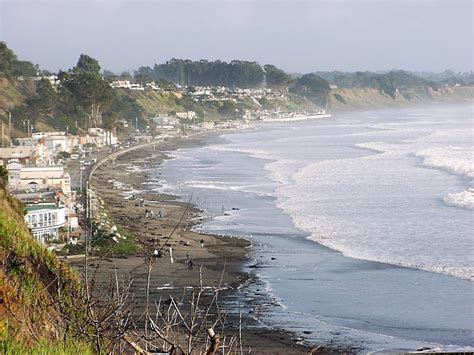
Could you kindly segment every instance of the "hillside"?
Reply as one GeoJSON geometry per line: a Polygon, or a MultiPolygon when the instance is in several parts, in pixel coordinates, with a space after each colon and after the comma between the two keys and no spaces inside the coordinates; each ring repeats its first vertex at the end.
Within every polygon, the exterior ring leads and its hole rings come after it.
{"type": "Polygon", "coordinates": [[[72,354],[78,351],[86,354],[90,352],[87,337],[78,335],[87,329],[80,330],[85,313],[76,302],[76,298],[81,292],[81,283],[79,277],[65,264],[57,259],[55,255],[36,242],[30,234],[23,219],[23,207],[19,201],[7,195],[4,190],[0,188],[0,258],[1,262],[0,275],[0,348],[3,354],[35,353],[35,348],[45,354],[54,353],[72,354]]]}
{"type": "Polygon", "coordinates": [[[159,115],[173,115],[179,112],[192,111],[196,113],[194,122],[240,119],[247,116],[247,109],[258,114],[262,111],[311,111],[319,106],[330,111],[378,108],[425,103],[436,101],[473,99],[473,87],[466,84],[472,73],[458,74],[447,72],[441,74],[442,81],[429,81],[437,76],[421,77],[407,71],[395,70],[385,73],[363,72],[316,72],[293,77],[273,65],[261,65],[255,62],[234,60],[230,62],[217,61],[173,59],[163,64],[156,64],[152,67],[140,67],[133,75],[126,72],[119,75],[102,69],[98,61],[83,53],[75,66],[56,75],[42,71],[30,62],[19,60],[4,42],[0,42],[0,120],[4,125],[2,140],[8,145],[8,117],[10,112],[12,127],[12,139],[26,135],[29,124],[37,131],[50,131],[59,130],[77,134],[98,126],[106,128],[123,137],[129,135],[138,124],[139,130],[151,125],[150,118],[159,115]],[[112,86],[113,81],[133,84],[135,89],[112,86]]]}
{"type": "Polygon", "coordinates": [[[371,109],[391,107],[395,107],[443,101],[448,102],[455,102],[472,101],[474,97],[474,87],[470,86],[462,87],[448,87],[435,89],[428,86],[422,86],[420,87],[413,87],[399,88],[395,93],[393,97],[379,89],[373,88],[342,88],[332,89],[328,96],[328,110],[333,111],[348,110],[371,109]]]}

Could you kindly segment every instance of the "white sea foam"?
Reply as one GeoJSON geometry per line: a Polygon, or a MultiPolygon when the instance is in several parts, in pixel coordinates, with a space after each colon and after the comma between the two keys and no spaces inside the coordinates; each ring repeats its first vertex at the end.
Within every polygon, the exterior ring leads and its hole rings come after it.
{"type": "Polygon", "coordinates": [[[457,193],[448,194],[444,199],[445,203],[451,206],[459,207],[467,209],[474,210],[474,189],[472,188],[467,189],[467,190],[457,193]]]}
{"type": "Polygon", "coordinates": [[[474,147],[469,147],[449,146],[447,147],[438,147],[425,149],[416,153],[416,156],[422,158],[425,166],[442,169],[452,173],[469,177],[474,179],[474,147]]]}
{"type": "MultiPolygon", "coordinates": [[[[276,191],[282,196],[278,206],[290,215],[297,227],[310,233],[313,240],[351,257],[382,262],[447,274],[466,279],[474,279],[474,268],[468,260],[469,251],[464,252],[457,250],[456,244],[450,245],[442,234],[436,234],[435,229],[443,227],[439,222],[423,227],[425,221],[414,218],[416,209],[400,210],[398,216],[390,215],[390,208],[397,210],[419,195],[422,199],[425,193],[417,187],[411,187],[413,180],[417,178],[410,170],[406,170],[398,164],[400,157],[396,154],[383,154],[354,159],[344,159],[327,161],[311,164],[302,169],[293,177],[294,184],[285,186],[276,191]],[[384,196],[388,201],[379,200],[378,195],[384,196]],[[400,218],[405,221],[400,224],[400,218]],[[373,235],[376,230],[379,235],[373,235]],[[431,250],[428,255],[425,250],[431,250]],[[433,249],[436,244],[439,248],[433,249]]],[[[450,204],[465,208],[472,208],[473,190],[468,190],[462,193],[448,195],[445,200],[450,204]]],[[[379,151],[387,151],[387,146],[378,142],[364,146],[379,151]]],[[[469,245],[469,236],[464,236],[463,244],[469,245]]],[[[435,204],[429,200],[423,204],[435,204]]],[[[421,176],[429,173],[420,171],[421,176]]]]}

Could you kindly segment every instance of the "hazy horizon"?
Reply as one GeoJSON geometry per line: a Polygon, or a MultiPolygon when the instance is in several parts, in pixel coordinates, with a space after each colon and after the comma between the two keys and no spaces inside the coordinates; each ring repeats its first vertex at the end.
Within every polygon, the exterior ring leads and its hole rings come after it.
{"type": "Polygon", "coordinates": [[[48,70],[68,69],[75,65],[80,54],[85,53],[99,60],[103,69],[119,72],[164,62],[172,58],[218,60],[229,61],[235,59],[256,61],[262,64],[273,64],[291,73],[338,70],[343,71],[386,71],[394,69],[439,72],[449,69],[463,72],[472,70],[473,47],[472,42],[473,6],[471,1],[317,1],[313,2],[265,1],[141,1],[135,2],[104,0],[98,2],[54,0],[0,0],[0,39],[16,52],[19,58],[33,62],[48,70]]]}

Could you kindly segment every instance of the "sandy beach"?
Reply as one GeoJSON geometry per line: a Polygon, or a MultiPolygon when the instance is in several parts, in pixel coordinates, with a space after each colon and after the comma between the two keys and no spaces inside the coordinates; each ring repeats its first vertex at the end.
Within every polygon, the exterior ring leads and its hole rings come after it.
{"type": "MultiPolygon", "coordinates": [[[[96,170],[91,181],[91,187],[105,202],[107,213],[114,221],[136,237],[137,250],[134,255],[120,258],[91,261],[91,265],[98,266],[97,278],[104,282],[111,279],[115,266],[121,279],[133,279],[132,291],[137,304],[135,314],[139,317],[144,311],[147,270],[145,258],[158,249],[163,249],[163,254],[154,264],[151,274],[150,295],[153,301],[168,300],[170,296],[179,297],[186,286],[195,286],[199,281],[199,269],[201,271],[204,287],[221,285],[222,290],[220,298],[228,304],[233,302],[232,291],[247,281],[249,276],[242,271],[242,266],[247,260],[246,252],[250,245],[248,240],[232,237],[223,237],[196,233],[190,229],[201,220],[200,211],[187,203],[179,202],[175,196],[160,194],[146,189],[146,183],[149,178],[146,170],[161,163],[166,157],[166,152],[181,147],[200,144],[199,138],[184,139],[176,138],[171,140],[121,154],[116,159],[105,162],[96,170]],[[135,191],[135,199],[126,199],[125,191],[135,191]],[[153,219],[146,215],[146,210],[153,211],[153,219]],[[168,240],[170,234],[177,224],[179,225],[172,237],[168,240]],[[114,181],[121,182],[121,188],[114,187],[114,181]],[[193,269],[189,268],[187,260],[193,261],[193,269]],[[171,263],[170,248],[172,248],[173,263],[171,263]],[[144,200],[143,206],[139,203],[140,199],[144,200]]],[[[243,333],[242,340],[244,351],[255,353],[288,354],[300,354],[307,353],[312,349],[301,343],[300,339],[287,332],[262,326],[249,314],[242,314],[242,321],[239,320],[239,312],[234,310],[227,315],[226,327],[226,335],[238,334],[239,322],[242,322],[243,333]]]]}

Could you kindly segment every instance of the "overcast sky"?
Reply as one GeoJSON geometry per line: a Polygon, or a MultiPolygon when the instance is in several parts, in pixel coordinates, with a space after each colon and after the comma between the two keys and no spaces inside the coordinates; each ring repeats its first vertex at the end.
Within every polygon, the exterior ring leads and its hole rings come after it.
{"type": "Polygon", "coordinates": [[[216,0],[212,1],[114,0],[0,0],[0,40],[4,41],[23,59],[38,63],[42,68],[56,71],[74,66],[80,54],[85,53],[99,60],[103,68],[115,71],[135,69],[140,66],[163,62],[173,57],[195,59],[223,60],[242,59],[274,64],[290,72],[308,72],[322,70],[383,70],[394,69],[442,71],[448,68],[458,71],[472,70],[473,48],[473,0],[446,0],[442,1],[404,0],[379,1],[371,0],[324,1],[216,0]]]}

